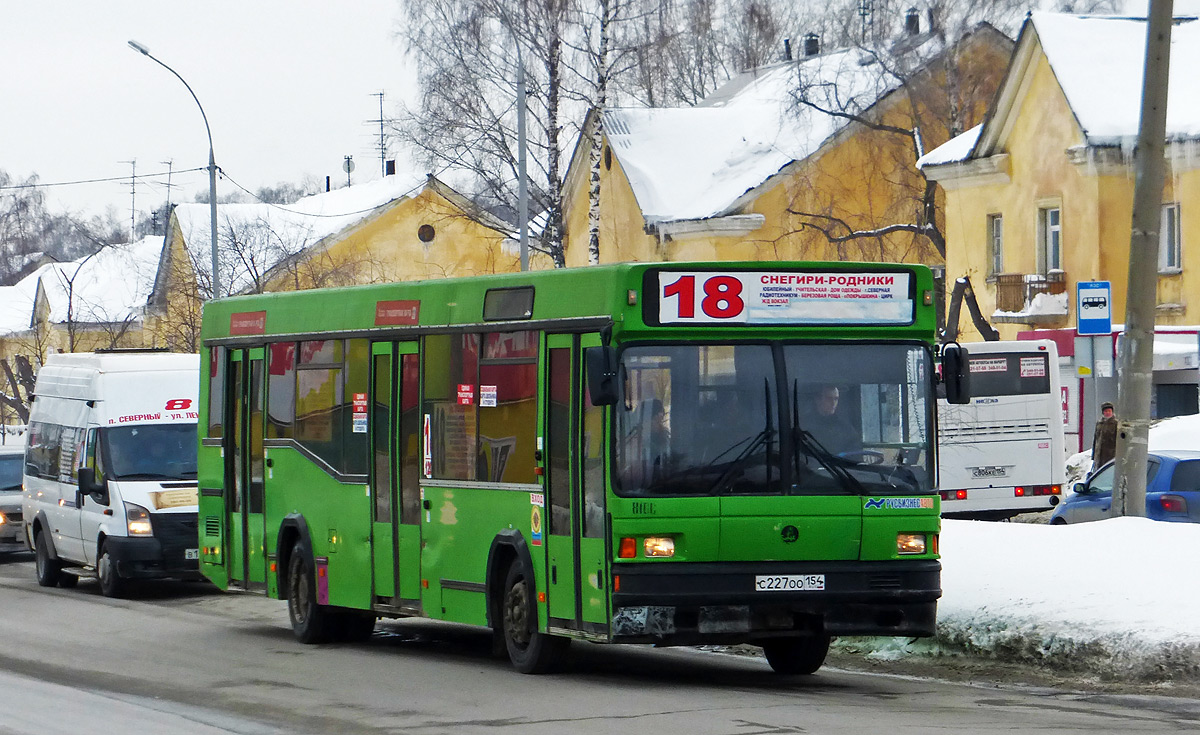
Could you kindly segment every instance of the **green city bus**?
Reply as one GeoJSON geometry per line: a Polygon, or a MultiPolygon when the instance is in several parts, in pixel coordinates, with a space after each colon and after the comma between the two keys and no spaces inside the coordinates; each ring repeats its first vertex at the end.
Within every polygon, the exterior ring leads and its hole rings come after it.
{"type": "MultiPolygon", "coordinates": [[[[932,635],[940,592],[939,501],[935,488],[934,282],[926,266],[897,264],[712,262],[620,265],[232,297],[207,303],[203,312],[199,472],[200,568],[217,586],[286,600],[295,636],[304,643],[365,639],[380,617],[422,617],[489,627],[518,670],[533,673],[553,667],[571,640],[679,645],[747,643],[762,646],[769,664],[780,673],[811,673],[823,664],[832,635],[932,635]]],[[[943,366],[952,401],[968,389],[959,370],[943,366]]]]}

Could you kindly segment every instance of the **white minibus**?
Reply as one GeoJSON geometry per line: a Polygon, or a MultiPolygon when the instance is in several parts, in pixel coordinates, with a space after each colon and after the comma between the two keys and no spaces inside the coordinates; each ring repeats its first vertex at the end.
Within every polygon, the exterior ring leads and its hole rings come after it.
{"type": "Polygon", "coordinates": [[[141,351],[53,354],[38,372],[30,418],[25,458],[23,511],[26,544],[35,551],[37,580],[43,586],[73,587],[80,577],[97,577],[103,595],[120,597],[133,579],[198,579],[197,476],[198,356],[141,351]]]}

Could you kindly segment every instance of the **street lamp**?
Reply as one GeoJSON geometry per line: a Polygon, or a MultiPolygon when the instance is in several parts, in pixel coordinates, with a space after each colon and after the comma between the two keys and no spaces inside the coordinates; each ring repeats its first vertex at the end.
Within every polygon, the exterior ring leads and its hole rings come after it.
{"type": "Polygon", "coordinates": [[[198,98],[184,79],[173,69],[157,58],[151,55],[147,47],[131,39],[127,45],[157,63],[171,73],[182,82],[192,96],[200,110],[208,134],[209,150],[208,171],[209,175],[210,219],[212,283],[212,297],[216,299],[219,295],[217,224],[216,166],[213,150],[211,131],[206,115],[198,98]]]}

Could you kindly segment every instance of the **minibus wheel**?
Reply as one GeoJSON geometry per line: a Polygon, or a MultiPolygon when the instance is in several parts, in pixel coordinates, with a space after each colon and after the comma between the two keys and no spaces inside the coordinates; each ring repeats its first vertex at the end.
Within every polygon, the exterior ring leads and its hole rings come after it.
{"type": "Polygon", "coordinates": [[[763,642],[762,647],[767,661],[776,673],[787,675],[807,675],[816,672],[823,664],[827,655],[831,639],[829,635],[815,635],[802,637],[773,639],[763,642]]]}
{"type": "Polygon", "coordinates": [[[63,575],[61,571],[62,565],[59,560],[51,558],[49,548],[49,542],[46,538],[46,532],[38,530],[35,534],[35,543],[36,563],[35,568],[38,585],[45,587],[53,587],[58,585],[63,575]]]}
{"type": "Polygon", "coordinates": [[[521,673],[534,674],[544,673],[553,669],[562,657],[571,640],[537,632],[537,610],[534,598],[536,593],[531,575],[520,562],[511,565],[507,574],[502,601],[500,607],[502,628],[506,647],[513,666],[521,673]]]}
{"type": "Polygon", "coordinates": [[[126,591],[127,584],[119,575],[116,562],[107,548],[102,547],[96,566],[100,589],[103,595],[110,598],[122,598],[126,591]]]}
{"type": "Polygon", "coordinates": [[[333,611],[317,603],[314,566],[310,550],[302,541],[297,541],[292,550],[289,558],[286,591],[289,616],[295,637],[302,643],[313,644],[329,642],[333,637],[336,616],[333,611]]]}

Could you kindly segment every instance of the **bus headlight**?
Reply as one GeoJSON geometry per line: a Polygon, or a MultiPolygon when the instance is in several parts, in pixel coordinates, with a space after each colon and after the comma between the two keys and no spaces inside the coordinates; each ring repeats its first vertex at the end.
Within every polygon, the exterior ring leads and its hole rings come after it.
{"type": "Polygon", "coordinates": [[[925,554],[927,547],[926,533],[899,533],[897,536],[897,553],[901,555],[912,555],[925,554]]]}
{"type": "Polygon", "coordinates": [[[130,536],[152,536],[152,529],[149,512],[141,506],[126,501],[124,504],[127,523],[127,531],[130,536]]]}
{"type": "Polygon", "coordinates": [[[2,512],[0,512],[0,526],[2,526],[6,524],[7,523],[7,519],[6,515],[2,512]]]}
{"type": "Polygon", "coordinates": [[[645,537],[643,545],[645,557],[673,557],[675,550],[674,538],[670,537],[645,537]]]}

